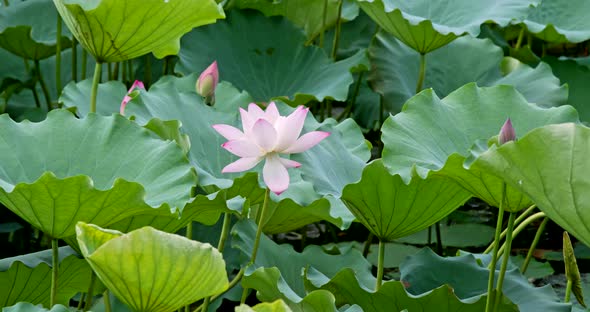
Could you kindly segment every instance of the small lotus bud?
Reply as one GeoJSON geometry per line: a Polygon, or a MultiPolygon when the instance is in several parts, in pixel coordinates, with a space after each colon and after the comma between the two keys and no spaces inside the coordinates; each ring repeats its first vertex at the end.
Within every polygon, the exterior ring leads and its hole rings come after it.
{"type": "Polygon", "coordinates": [[[508,118],[502,127],[499,134],[498,139],[498,145],[502,145],[510,141],[512,141],[516,140],[516,134],[511,122],[510,118],[508,118]]]}
{"type": "Polygon", "coordinates": [[[125,108],[128,102],[135,98],[139,95],[139,90],[137,90],[137,88],[146,90],[144,85],[142,81],[136,80],[129,89],[127,93],[124,97],[121,103],[120,108],[120,115],[124,115],[125,108]]]}
{"type": "Polygon", "coordinates": [[[219,79],[219,74],[216,60],[210,66],[201,73],[196,83],[196,92],[200,95],[207,99],[213,99],[214,95],[219,79]]]}

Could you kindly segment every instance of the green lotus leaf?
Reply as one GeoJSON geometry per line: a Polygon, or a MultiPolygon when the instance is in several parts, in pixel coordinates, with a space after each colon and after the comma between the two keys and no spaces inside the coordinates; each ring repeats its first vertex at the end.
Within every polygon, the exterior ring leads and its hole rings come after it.
{"type": "Polygon", "coordinates": [[[253,307],[250,307],[244,304],[242,304],[234,309],[237,312],[293,312],[285,303],[285,302],[279,299],[273,302],[267,303],[269,302],[260,303],[253,307]]]}
{"type": "MultiPolygon", "coordinates": [[[[467,83],[475,82],[480,86],[491,86],[505,84],[512,85],[531,103],[546,107],[567,104],[568,90],[552,73],[550,66],[541,62],[536,68],[532,68],[519,62],[517,68],[504,75],[501,70],[504,54],[501,48],[496,46],[489,39],[479,39],[467,36],[458,39],[426,56],[426,71],[423,86],[427,88],[433,88],[439,96],[443,97],[467,83]]],[[[385,111],[395,113],[400,111],[404,103],[415,94],[419,70],[419,54],[406,46],[390,34],[380,31],[368,49],[374,70],[369,77],[371,84],[376,91],[383,95],[385,111]]],[[[379,101],[373,104],[378,107],[379,101]]]]}
{"type": "Polygon", "coordinates": [[[454,0],[432,2],[427,0],[409,2],[398,0],[358,0],[360,7],[380,25],[383,29],[392,34],[416,51],[422,53],[428,53],[449,43],[459,36],[467,33],[472,36],[478,36],[480,32],[480,25],[489,22],[493,22],[502,26],[507,26],[513,19],[522,20],[527,15],[529,6],[536,5],[539,1],[529,0],[503,0],[491,2],[484,1],[454,0]]]}
{"type": "Polygon", "coordinates": [[[220,293],[228,287],[228,281],[225,270],[225,263],[220,253],[210,245],[190,240],[184,237],[159,231],[148,226],[125,234],[111,230],[106,230],[94,225],[79,222],[76,227],[77,237],[83,254],[97,275],[115,296],[135,311],[173,311],[205,297],[220,293]]]}
{"type": "MultiPolygon", "coordinates": [[[[48,250],[0,260],[0,306],[5,307],[10,306],[22,301],[26,301],[35,304],[49,305],[51,285],[52,259],[52,250],[48,250]]],[[[59,268],[58,289],[56,297],[56,303],[68,305],[70,299],[78,293],[87,292],[92,270],[84,259],[80,259],[70,247],[60,247],[59,252],[59,268]]],[[[96,294],[104,287],[97,287],[96,294]]]]}
{"type": "Polygon", "coordinates": [[[10,307],[6,307],[2,309],[2,312],[69,312],[72,311],[65,306],[60,304],[59,304],[52,307],[51,310],[46,309],[39,305],[35,306],[34,304],[27,302],[20,302],[10,307]]]}
{"type": "Polygon", "coordinates": [[[590,9],[590,3],[582,0],[567,1],[559,0],[543,1],[536,8],[532,8],[530,14],[525,18],[524,23],[529,31],[539,38],[549,42],[560,43],[564,43],[568,42],[577,43],[590,39],[590,15],[587,14],[590,9]]]}
{"type": "MultiPolygon", "coordinates": [[[[278,245],[265,236],[261,236],[258,255],[254,264],[246,272],[242,280],[242,286],[258,290],[258,298],[262,301],[273,301],[282,298],[293,310],[301,311],[300,302],[312,294],[307,292],[304,284],[303,273],[304,268],[313,267],[324,276],[330,278],[343,268],[347,267],[356,272],[363,285],[372,286],[376,283],[371,273],[371,266],[357,249],[341,250],[338,255],[327,253],[322,247],[314,245],[307,246],[302,253],[295,252],[290,244],[278,245]]],[[[251,220],[245,220],[237,222],[232,231],[232,246],[242,251],[248,257],[252,251],[257,226],[251,220]]],[[[328,301],[325,295],[316,294],[321,297],[328,301]]],[[[330,295],[332,303],[334,299],[330,295]]]]}
{"type": "MultiPolygon", "coordinates": [[[[261,0],[238,0],[233,3],[237,8],[244,9],[255,9],[261,11],[266,16],[284,16],[294,24],[304,29],[307,36],[307,40],[312,40],[326,29],[333,27],[336,23],[338,16],[339,0],[331,0],[327,1],[327,10],[324,21],[324,2],[313,0],[283,0],[278,2],[261,0]]],[[[354,19],[359,13],[359,8],[355,1],[351,0],[344,0],[341,15],[342,21],[349,21],[354,19]]]]}
{"type": "Polygon", "coordinates": [[[583,156],[590,148],[588,141],[590,137],[590,129],[583,126],[570,123],[557,125],[549,125],[532,131],[514,143],[506,144],[496,149],[491,149],[482,155],[470,166],[477,167],[495,174],[505,180],[510,185],[520,190],[532,199],[543,212],[550,218],[587,245],[590,245],[590,230],[587,225],[590,220],[586,200],[587,194],[585,190],[590,182],[585,174],[588,165],[583,156]]]}
{"type": "MultiPolygon", "coordinates": [[[[501,197],[503,181],[492,174],[476,167],[465,168],[464,164],[471,155],[473,149],[487,148],[487,140],[498,134],[501,127],[507,118],[511,118],[518,137],[535,128],[548,124],[578,121],[577,113],[571,106],[565,106],[550,108],[543,108],[527,102],[512,86],[498,86],[481,88],[472,83],[459,88],[441,100],[431,89],[423,91],[408,101],[400,113],[387,119],[382,129],[384,146],[383,161],[392,173],[399,173],[404,181],[410,181],[413,169],[423,178],[427,177],[431,171],[447,176],[487,203],[497,207],[501,197]]],[[[524,194],[509,186],[506,193],[507,202],[504,208],[508,211],[516,211],[530,206],[531,202],[524,194]]]]}
{"type": "MultiPolygon", "coordinates": [[[[31,60],[40,60],[56,54],[57,34],[57,22],[58,16],[57,11],[51,0],[37,0],[35,1],[20,1],[12,3],[7,7],[0,10],[0,47],[5,49],[23,58],[31,60]]],[[[71,43],[66,32],[63,32],[60,40],[62,48],[68,47],[71,43]]]]}
{"type": "Polygon", "coordinates": [[[430,175],[425,180],[415,175],[407,185],[399,175],[391,175],[380,160],[376,160],[365,167],[361,180],[357,183],[348,185],[344,188],[342,199],[358,220],[377,237],[384,241],[390,241],[422,230],[439,221],[466,202],[471,197],[470,193],[450,179],[444,176],[430,175]]]}
{"type": "Polygon", "coordinates": [[[560,79],[562,83],[567,83],[569,91],[568,103],[576,108],[580,115],[580,119],[585,122],[590,122],[590,107],[587,100],[590,96],[585,82],[590,78],[590,67],[584,64],[585,60],[569,60],[559,59],[551,57],[542,59],[550,65],[554,74],[560,79]]]}
{"type": "MultiPolygon", "coordinates": [[[[495,228],[485,224],[477,223],[463,223],[449,224],[441,222],[440,227],[440,231],[444,246],[449,246],[461,248],[472,247],[485,247],[489,245],[494,238],[495,228]]],[[[405,243],[415,245],[427,245],[431,242],[436,242],[436,235],[435,231],[425,230],[396,240],[396,242],[405,243]],[[430,238],[428,237],[430,232],[430,238]]]]}
{"type": "Polygon", "coordinates": [[[196,1],[188,0],[167,1],[151,0],[128,0],[123,2],[115,0],[98,0],[94,1],[74,0],[54,0],[55,5],[67,26],[82,46],[99,62],[117,62],[132,59],[151,52],[159,58],[169,55],[176,55],[180,48],[180,37],[196,27],[212,23],[224,16],[223,10],[212,0],[200,0],[196,1]]]}
{"type": "MultiPolygon", "coordinates": [[[[189,136],[191,143],[189,159],[198,172],[201,186],[209,193],[234,187],[233,195],[225,197],[231,199],[238,195],[249,199],[251,205],[262,204],[264,188],[262,181],[234,180],[244,174],[221,174],[222,168],[237,158],[219,147],[226,140],[210,126],[221,123],[233,125],[240,128],[238,107],[246,107],[252,99],[245,93],[241,93],[229,84],[220,83],[216,92],[216,105],[212,107],[205,105],[202,98],[195,93],[194,88],[195,74],[185,78],[168,78],[153,85],[148,92],[142,92],[126,106],[126,114],[141,124],[146,124],[155,117],[162,120],[179,120],[182,124],[181,131],[189,136]],[[257,189],[256,198],[251,198],[252,187],[257,189]]],[[[292,159],[303,164],[299,170],[290,170],[291,180],[289,189],[280,196],[272,195],[270,219],[265,224],[265,233],[275,233],[289,231],[310,223],[325,220],[333,223],[340,227],[347,227],[354,218],[341,202],[337,199],[345,185],[359,179],[366,160],[370,157],[369,149],[359,128],[351,119],[338,124],[333,119],[329,119],[320,124],[309,114],[304,127],[304,132],[319,130],[332,132],[331,136],[312,149],[300,154],[292,155],[292,159]],[[324,159],[332,159],[327,165],[324,159]],[[332,155],[340,155],[336,159],[332,155]]],[[[292,108],[277,101],[279,109],[283,115],[291,112],[292,108]]],[[[253,170],[260,172],[261,164],[253,170]]]]}
{"type": "Polygon", "coordinates": [[[305,35],[285,18],[277,17],[266,18],[257,11],[229,11],[227,20],[213,25],[196,29],[183,37],[179,60],[176,69],[183,74],[200,73],[216,59],[221,79],[230,82],[239,89],[247,91],[257,102],[265,102],[278,98],[293,105],[304,104],[312,100],[334,99],[340,101],[346,101],[348,88],[353,82],[350,70],[367,59],[362,51],[349,58],[335,63],[317,46],[305,46],[305,35]]]}
{"type": "MultiPolygon", "coordinates": [[[[479,255],[467,254],[454,257],[440,257],[427,247],[420,252],[408,257],[404,263],[400,266],[401,280],[408,285],[407,291],[412,294],[421,294],[435,287],[446,284],[452,287],[454,294],[462,300],[484,298],[487,294],[487,285],[489,274],[487,267],[491,259],[491,255],[479,255]]],[[[561,303],[551,286],[535,287],[520,273],[518,268],[511,264],[506,272],[502,290],[504,296],[506,297],[518,307],[518,311],[528,312],[545,311],[571,311],[571,304],[561,303]]],[[[496,269],[496,277],[499,273],[499,265],[496,269]]]]}
{"type": "Polygon", "coordinates": [[[338,306],[345,304],[355,304],[361,307],[362,311],[369,312],[392,311],[419,311],[432,312],[473,311],[473,312],[485,310],[486,299],[482,298],[461,300],[453,293],[453,289],[446,285],[434,287],[433,289],[419,295],[412,295],[407,292],[403,283],[398,281],[392,281],[384,282],[377,293],[371,288],[365,287],[359,284],[356,274],[353,270],[345,268],[329,280],[319,274],[314,269],[306,271],[306,278],[310,287],[330,291],[336,298],[336,302],[338,306]]]}
{"type": "Polygon", "coordinates": [[[131,216],[164,206],[172,211],[181,210],[190,199],[196,180],[194,172],[180,147],[172,141],[165,142],[154,136],[151,132],[120,116],[103,117],[92,113],[83,119],[77,119],[70,112],[63,110],[53,110],[44,122],[36,123],[25,122],[15,123],[5,115],[0,116],[1,137],[0,152],[0,202],[33,225],[54,238],[64,238],[75,234],[74,224],[79,220],[91,221],[103,225],[111,224],[131,216]]]}
{"type": "MultiPolygon", "coordinates": [[[[80,116],[86,116],[90,111],[90,96],[92,84],[92,79],[87,79],[76,83],[73,81],[67,84],[60,95],[59,100],[66,108],[76,108],[76,114],[80,116]]],[[[97,114],[108,116],[119,111],[120,106],[124,97],[127,93],[127,89],[124,84],[119,81],[110,81],[99,84],[97,96],[97,114]]]]}

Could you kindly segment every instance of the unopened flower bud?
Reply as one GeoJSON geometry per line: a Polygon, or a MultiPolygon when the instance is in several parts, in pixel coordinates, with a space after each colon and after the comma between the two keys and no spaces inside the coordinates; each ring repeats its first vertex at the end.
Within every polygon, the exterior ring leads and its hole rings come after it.
{"type": "Polygon", "coordinates": [[[201,73],[196,83],[196,92],[203,97],[207,99],[213,99],[214,95],[219,79],[219,74],[216,60],[210,66],[201,73]]]}
{"type": "Polygon", "coordinates": [[[511,122],[510,118],[508,118],[502,127],[499,134],[498,139],[498,145],[502,145],[510,141],[512,141],[516,140],[516,134],[511,122]]]}

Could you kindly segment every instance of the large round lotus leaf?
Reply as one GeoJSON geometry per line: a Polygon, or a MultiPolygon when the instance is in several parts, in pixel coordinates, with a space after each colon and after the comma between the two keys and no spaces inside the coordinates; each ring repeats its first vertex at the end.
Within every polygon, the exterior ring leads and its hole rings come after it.
{"type": "Polygon", "coordinates": [[[424,0],[411,1],[397,0],[359,0],[359,4],[364,11],[376,21],[383,29],[392,34],[416,51],[423,53],[427,53],[443,46],[466,33],[472,36],[477,36],[480,32],[480,25],[489,22],[493,22],[502,26],[508,25],[513,19],[521,20],[527,15],[529,6],[536,4],[540,1],[532,0],[509,0],[487,1],[455,0],[434,1],[424,0]]]}
{"type": "Polygon", "coordinates": [[[127,0],[123,1],[115,0],[97,0],[93,1],[77,0],[54,0],[55,5],[67,26],[82,46],[100,62],[116,62],[132,59],[151,52],[159,58],[169,55],[176,55],[180,48],[180,37],[194,28],[203,25],[213,23],[224,16],[222,9],[212,0],[127,0]]]}
{"type": "MultiPolygon", "coordinates": [[[[495,45],[488,39],[481,39],[465,36],[454,41],[446,46],[426,55],[426,72],[423,87],[434,89],[439,96],[443,97],[460,87],[470,82],[475,82],[480,86],[489,86],[505,84],[512,85],[531,103],[546,107],[566,104],[568,97],[568,89],[553,75],[550,67],[544,63],[540,63],[535,69],[520,63],[518,67],[506,75],[502,74],[501,65],[504,58],[504,54],[501,48],[495,45]]],[[[379,93],[383,95],[385,110],[389,112],[399,112],[404,103],[415,94],[419,70],[420,55],[403,44],[393,36],[382,31],[377,34],[369,49],[370,58],[374,69],[369,77],[372,87],[379,93]]]]}
{"type": "MultiPolygon", "coordinates": [[[[308,40],[312,40],[323,31],[334,26],[338,17],[339,0],[329,0],[325,1],[309,0],[293,0],[271,1],[249,0],[238,0],[233,2],[236,7],[242,9],[255,9],[261,11],[267,16],[284,16],[294,24],[304,29],[308,40]],[[324,5],[328,6],[324,20],[324,5]]],[[[352,20],[358,15],[359,11],[358,6],[354,0],[345,0],[342,7],[341,18],[342,22],[352,20]]]]}
{"type": "MultiPolygon", "coordinates": [[[[427,292],[435,287],[446,284],[450,286],[456,296],[463,300],[482,298],[487,295],[487,283],[490,272],[488,266],[491,260],[491,255],[466,254],[453,257],[440,257],[427,247],[421,251],[408,257],[400,266],[401,280],[408,285],[407,290],[410,294],[417,295],[427,292]]],[[[500,311],[519,311],[526,312],[549,311],[562,312],[571,311],[571,304],[561,303],[555,292],[549,285],[542,287],[534,287],[525,276],[520,273],[519,269],[510,263],[506,272],[502,290],[504,296],[517,305],[518,309],[500,309],[500,311]]],[[[498,264],[495,274],[499,274],[500,269],[498,264]]]]}
{"type": "Polygon", "coordinates": [[[126,234],[79,222],[76,227],[77,238],[84,256],[99,278],[114,295],[135,311],[171,312],[205,297],[220,293],[229,286],[223,258],[220,252],[209,244],[204,244],[178,235],[162,232],[149,227],[145,227],[126,234]]]}
{"type": "Polygon", "coordinates": [[[532,9],[524,22],[530,32],[534,33],[538,37],[548,42],[563,43],[567,42],[578,43],[590,39],[590,2],[583,0],[552,0],[550,1],[541,1],[540,5],[532,9]]]}
{"type": "Polygon", "coordinates": [[[102,117],[93,113],[79,120],[66,110],[53,110],[44,122],[36,123],[24,122],[15,124],[7,115],[0,116],[1,137],[0,146],[0,202],[33,225],[52,237],[61,238],[73,235],[75,221],[91,221],[104,226],[131,216],[163,206],[180,211],[189,200],[196,181],[194,172],[180,147],[172,141],[167,142],[155,137],[151,132],[120,116],[102,117]]]}
{"type": "Polygon", "coordinates": [[[588,186],[590,185],[590,179],[587,173],[590,168],[586,156],[590,149],[590,129],[579,124],[567,123],[569,124],[551,125],[534,130],[514,143],[508,143],[496,149],[492,149],[481,155],[472,165],[493,173],[506,180],[507,183],[528,195],[547,216],[586,244],[590,246],[590,215],[588,186]]]}
{"type": "Polygon", "coordinates": [[[342,270],[331,279],[327,279],[317,271],[312,269],[307,271],[305,277],[311,287],[329,291],[335,295],[337,305],[350,304],[355,304],[361,307],[363,312],[400,311],[446,312],[462,311],[460,312],[479,312],[485,310],[486,297],[463,299],[458,298],[454,293],[452,288],[447,285],[439,285],[422,294],[414,295],[407,292],[404,283],[397,281],[388,281],[383,283],[378,291],[360,285],[354,271],[346,268],[342,270]]]}
{"type": "MultiPolygon", "coordinates": [[[[476,168],[470,169],[464,167],[464,162],[471,154],[470,149],[484,143],[497,134],[507,118],[511,118],[518,137],[533,129],[548,124],[578,121],[577,112],[570,105],[553,108],[543,108],[529,103],[512,86],[499,86],[480,88],[473,83],[462,87],[441,99],[430,89],[421,92],[406,103],[401,113],[387,119],[382,129],[384,146],[383,161],[392,172],[400,174],[405,181],[409,181],[414,169],[423,179],[432,171],[449,177],[481,199],[494,206],[499,206],[503,184],[502,180],[487,172],[476,168]]],[[[509,211],[517,211],[530,205],[530,201],[521,193],[508,186],[507,193],[507,204],[503,207],[509,211]]]]}
{"type": "Polygon", "coordinates": [[[342,101],[346,100],[349,86],[353,81],[350,70],[365,59],[364,53],[360,52],[347,59],[334,63],[321,48],[313,45],[305,46],[305,34],[285,18],[277,17],[267,18],[255,11],[233,11],[228,13],[227,20],[205,27],[195,29],[183,38],[177,70],[184,74],[199,73],[216,60],[218,64],[221,79],[230,82],[238,88],[247,91],[257,102],[265,102],[278,97],[293,104],[303,104],[315,99],[321,101],[327,98],[342,101]]]}
{"type": "MultiPolygon", "coordinates": [[[[317,130],[330,131],[332,135],[313,148],[303,153],[292,155],[292,159],[301,163],[301,168],[290,171],[291,182],[288,190],[279,196],[272,194],[272,199],[277,205],[271,205],[271,220],[265,226],[267,233],[284,232],[312,222],[326,220],[345,228],[353,218],[349,211],[337,199],[345,185],[358,180],[366,161],[370,156],[369,149],[359,128],[351,119],[338,124],[331,118],[320,124],[309,114],[304,126],[304,132],[317,130]]],[[[221,83],[216,91],[216,105],[212,107],[204,104],[202,98],[195,93],[194,88],[195,74],[184,78],[166,78],[155,84],[146,92],[140,92],[139,96],[127,105],[126,115],[131,116],[140,124],[144,124],[155,118],[166,120],[179,120],[182,124],[181,131],[190,137],[191,144],[188,156],[192,165],[196,168],[200,178],[200,185],[210,193],[232,187],[237,189],[235,195],[249,198],[252,185],[246,185],[246,180],[234,180],[244,173],[226,174],[221,173],[222,168],[237,158],[219,146],[226,141],[211,126],[218,123],[229,124],[240,128],[238,108],[247,106],[252,99],[245,93],[241,93],[229,85],[221,83]]],[[[282,103],[276,102],[282,115],[290,113],[292,108],[282,103]]],[[[259,196],[253,204],[261,204],[263,199],[259,196]]],[[[261,164],[253,170],[260,172],[261,164]]]]}
{"type": "MultiPolygon", "coordinates": [[[[39,252],[0,260],[0,306],[7,307],[22,301],[49,306],[50,300],[52,261],[52,250],[47,250],[39,252]]],[[[78,293],[87,292],[92,270],[85,260],[78,257],[70,247],[60,247],[59,252],[59,268],[58,289],[55,302],[67,305],[72,297],[78,293]]],[[[102,287],[97,287],[95,293],[100,292],[102,287]]]]}
{"type": "Polygon", "coordinates": [[[377,237],[384,241],[390,241],[422,230],[442,219],[464,203],[471,197],[471,193],[468,192],[449,178],[443,176],[431,175],[424,180],[415,174],[407,185],[399,175],[391,175],[380,160],[376,160],[364,168],[362,179],[357,183],[348,185],[344,188],[342,199],[358,220],[377,237]]]}
{"type": "MultiPolygon", "coordinates": [[[[37,0],[35,1],[14,1],[7,7],[0,10],[0,47],[26,59],[33,60],[38,60],[46,58],[56,53],[57,35],[57,23],[58,15],[52,0],[37,0]]],[[[62,48],[68,47],[71,43],[65,30],[60,38],[62,48]]]]}

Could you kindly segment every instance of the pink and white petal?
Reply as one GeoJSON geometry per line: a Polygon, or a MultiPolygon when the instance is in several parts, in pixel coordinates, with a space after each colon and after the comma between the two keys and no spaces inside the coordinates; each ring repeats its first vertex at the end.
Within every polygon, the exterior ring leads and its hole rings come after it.
{"type": "Polygon", "coordinates": [[[252,120],[256,120],[260,118],[264,118],[265,114],[263,110],[256,104],[254,103],[250,103],[248,106],[248,113],[252,120]]]}
{"type": "Polygon", "coordinates": [[[135,89],[137,87],[145,90],[145,87],[142,81],[137,80],[136,79],[130,88],[129,87],[128,93],[129,93],[135,89]]]}
{"type": "Polygon", "coordinates": [[[301,164],[298,162],[288,159],[283,158],[279,158],[279,159],[283,165],[287,168],[297,168],[301,167],[301,164]]]}
{"type": "Polygon", "coordinates": [[[233,154],[242,157],[258,157],[264,154],[260,147],[254,143],[248,140],[232,140],[220,145],[224,148],[233,154]]]}
{"type": "Polygon", "coordinates": [[[245,157],[237,160],[229,164],[222,169],[222,173],[227,173],[247,171],[247,170],[251,169],[257,165],[263,158],[264,157],[245,157]]]}
{"type": "Polygon", "coordinates": [[[282,163],[279,158],[276,154],[271,154],[273,155],[267,157],[265,164],[263,168],[263,179],[265,183],[273,193],[279,195],[287,189],[289,185],[289,175],[286,167],[282,163]]]}
{"type": "Polygon", "coordinates": [[[252,136],[249,138],[252,140],[265,151],[268,152],[272,151],[276,143],[277,135],[276,131],[271,123],[265,119],[260,118],[254,124],[252,128],[252,136]]]}
{"type": "Polygon", "coordinates": [[[129,101],[131,101],[132,98],[130,96],[126,95],[125,95],[121,103],[120,108],[120,114],[123,115],[124,115],[125,108],[129,101]]]}
{"type": "Polygon", "coordinates": [[[318,131],[314,131],[305,134],[299,138],[296,142],[283,151],[285,153],[290,153],[288,154],[296,153],[300,153],[309,149],[319,143],[324,139],[330,135],[330,132],[318,131]]]}
{"type": "Polygon", "coordinates": [[[278,119],[280,115],[277,108],[275,103],[274,102],[270,102],[265,111],[265,116],[264,118],[274,125],[275,123],[278,119]]]}
{"type": "Polygon", "coordinates": [[[232,126],[223,124],[216,124],[211,126],[220,134],[224,137],[229,140],[239,140],[244,138],[244,133],[238,129],[232,126]]]}
{"type": "Polygon", "coordinates": [[[285,149],[292,145],[296,141],[300,134],[302,130],[305,120],[307,114],[309,109],[303,106],[299,106],[297,109],[284,119],[283,119],[276,123],[276,126],[279,137],[277,142],[276,151],[282,152],[285,149]]]}
{"type": "Polygon", "coordinates": [[[251,130],[253,125],[256,120],[252,118],[247,111],[242,108],[239,108],[239,110],[241,117],[243,133],[247,136],[251,136],[251,130]]]}

